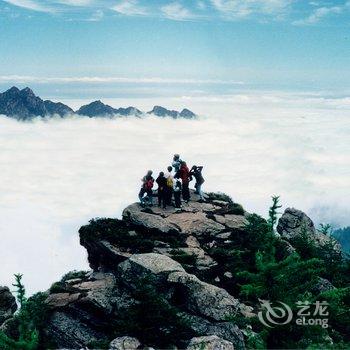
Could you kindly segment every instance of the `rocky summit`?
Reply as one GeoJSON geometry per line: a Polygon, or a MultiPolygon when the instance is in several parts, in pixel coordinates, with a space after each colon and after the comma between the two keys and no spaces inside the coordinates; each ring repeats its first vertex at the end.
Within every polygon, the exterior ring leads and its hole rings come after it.
{"type": "MultiPolygon", "coordinates": [[[[232,282],[234,267],[239,260],[232,260],[237,254],[242,261],[246,242],[253,244],[261,238],[254,223],[268,227],[267,222],[257,215],[246,212],[242,207],[223,194],[206,194],[206,201],[200,201],[197,195],[191,191],[191,202],[184,204],[181,212],[175,212],[173,207],[162,209],[156,206],[144,208],[138,203],[131,204],[123,210],[122,219],[106,218],[93,219],[79,230],[80,244],[87,249],[90,271],[69,272],[46,292],[41,294],[45,316],[41,331],[42,348],[97,349],[103,348],[123,350],[150,347],[160,348],[203,349],[246,349],[246,343],[254,333],[245,327],[249,320],[257,318],[258,306],[238,293],[238,286],[232,282]]],[[[298,210],[288,208],[279,220],[278,229],[280,236],[275,235],[281,259],[292,256],[295,250],[290,240],[304,234],[321,246],[325,240],[321,233],[316,230],[310,218],[298,210]]],[[[13,333],[11,319],[16,308],[13,298],[7,288],[0,288],[0,329],[7,334],[13,333]]],[[[316,294],[334,288],[327,279],[313,280],[316,294]]]]}

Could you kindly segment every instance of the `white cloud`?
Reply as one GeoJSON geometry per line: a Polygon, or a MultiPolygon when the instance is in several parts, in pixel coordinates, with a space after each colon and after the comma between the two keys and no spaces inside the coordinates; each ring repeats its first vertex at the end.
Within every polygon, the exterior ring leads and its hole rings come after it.
{"type": "Polygon", "coordinates": [[[345,8],[346,7],[340,6],[335,6],[331,7],[320,7],[316,9],[312,12],[310,16],[304,19],[294,21],[293,24],[296,25],[306,25],[313,24],[317,23],[325,17],[326,17],[333,14],[338,14],[342,13],[345,8]]]}
{"type": "Polygon", "coordinates": [[[104,12],[101,10],[96,10],[91,16],[88,20],[89,21],[96,22],[102,20],[104,17],[104,12]]]}
{"type": "Polygon", "coordinates": [[[27,0],[2,0],[12,5],[27,9],[29,10],[41,12],[47,12],[52,13],[56,11],[54,8],[43,4],[37,1],[27,0]]]}
{"type": "Polygon", "coordinates": [[[117,5],[114,5],[111,9],[121,14],[129,16],[142,16],[147,14],[147,9],[141,6],[140,6],[138,1],[136,0],[122,0],[124,1],[120,1],[117,5]]]}
{"type": "MultiPolygon", "coordinates": [[[[245,83],[241,81],[226,80],[206,79],[189,79],[183,78],[175,79],[154,77],[136,78],[114,77],[47,77],[25,76],[12,75],[10,76],[0,76],[0,82],[8,83],[12,84],[21,83],[134,83],[157,84],[164,84],[162,83],[171,84],[233,84],[242,85],[245,83]]],[[[98,17],[104,14],[98,14],[97,17],[98,17]]]]}
{"type": "Polygon", "coordinates": [[[289,6],[292,2],[292,0],[248,0],[250,1],[242,0],[211,0],[212,5],[226,17],[239,18],[243,18],[253,14],[277,15],[278,16],[282,14],[288,10],[289,6]]]}
{"type": "Polygon", "coordinates": [[[312,219],[323,222],[326,216],[341,225],[349,224],[350,178],[349,107],[345,108],[338,101],[337,108],[326,100],[316,96],[310,97],[275,93],[194,98],[147,100],[126,100],[103,101],[116,107],[131,105],[148,110],[154,102],[176,110],[185,107],[214,116],[196,121],[149,118],[124,118],[113,120],[80,118],[22,123],[6,118],[0,118],[0,254],[2,261],[0,272],[0,285],[12,283],[12,273],[23,272],[28,291],[45,290],[67,270],[86,268],[85,252],[78,242],[78,228],[93,217],[120,217],[123,207],[136,200],[140,177],[146,169],[152,168],[156,173],[168,165],[172,154],[179,152],[190,164],[199,163],[204,166],[205,191],[226,191],[249,211],[266,215],[272,193],[281,195],[282,204],[317,213],[316,207],[327,207],[327,213],[320,213],[312,219]]]}
{"type": "Polygon", "coordinates": [[[92,0],[55,0],[57,3],[66,5],[71,6],[88,6],[93,4],[95,2],[92,0]]]}
{"type": "Polygon", "coordinates": [[[192,19],[195,17],[191,12],[180,3],[178,2],[174,2],[161,7],[161,10],[165,17],[169,19],[174,20],[180,21],[192,19]]]}

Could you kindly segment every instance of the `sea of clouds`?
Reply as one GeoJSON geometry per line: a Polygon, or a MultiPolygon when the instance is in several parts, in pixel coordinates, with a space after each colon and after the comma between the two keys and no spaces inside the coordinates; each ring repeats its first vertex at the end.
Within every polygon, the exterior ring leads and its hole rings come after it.
{"type": "MultiPolygon", "coordinates": [[[[64,273],[74,269],[87,269],[85,249],[79,246],[78,229],[94,217],[120,217],[122,209],[137,198],[141,178],[149,168],[156,174],[170,164],[173,153],[178,153],[190,164],[204,165],[205,190],[226,192],[247,209],[266,216],[271,195],[280,195],[283,208],[291,206],[304,210],[318,223],[329,222],[336,226],[350,225],[350,142],[350,101],[345,98],[337,99],[310,95],[272,94],[262,95],[247,95],[200,97],[183,97],[156,102],[172,108],[189,107],[204,116],[196,120],[176,120],[151,117],[140,118],[92,119],[73,116],[66,119],[38,120],[23,122],[0,116],[0,254],[1,258],[0,285],[11,285],[13,273],[22,272],[29,292],[45,290],[64,273]]],[[[110,99],[104,101],[116,106],[134,105],[145,110],[151,109],[152,100],[131,101],[110,99]]],[[[64,101],[75,107],[83,101],[64,101]]]]}

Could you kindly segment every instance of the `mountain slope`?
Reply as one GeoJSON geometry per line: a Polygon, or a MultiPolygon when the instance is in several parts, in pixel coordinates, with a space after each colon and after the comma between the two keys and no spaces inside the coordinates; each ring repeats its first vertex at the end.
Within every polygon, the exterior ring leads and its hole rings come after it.
{"type": "Polygon", "coordinates": [[[154,106],[152,110],[146,113],[151,114],[152,114],[159,117],[170,117],[175,119],[179,118],[192,119],[196,117],[196,115],[191,111],[187,109],[184,109],[180,112],[179,112],[175,110],[170,110],[165,108],[161,106],[154,106]]]}
{"type": "Polygon", "coordinates": [[[57,114],[61,117],[74,111],[71,108],[61,103],[55,103],[49,100],[43,101],[40,97],[36,96],[30,88],[25,88],[20,91],[17,87],[13,87],[3,93],[0,93],[0,114],[2,114],[10,117],[14,117],[21,120],[27,120],[38,116],[42,117],[57,114]]]}
{"type": "Polygon", "coordinates": [[[91,117],[96,117],[100,116],[105,117],[117,115],[122,116],[139,116],[143,113],[141,111],[134,107],[120,108],[116,109],[108,105],[103,103],[99,100],[83,106],[76,112],[76,114],[91,117]]]}

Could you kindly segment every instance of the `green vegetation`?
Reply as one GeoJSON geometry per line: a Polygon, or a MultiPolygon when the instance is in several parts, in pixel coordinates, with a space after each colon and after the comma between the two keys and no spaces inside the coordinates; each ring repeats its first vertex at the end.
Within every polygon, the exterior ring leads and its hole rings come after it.
{"type": "Polygon", "coordinates": [[[17,300],[20,307],[19,311],[15,314],[13,319],[10,321],[13,328],[11,333],[15,333],[15,337],[10,336],[0,331],[0,349],[5,350],[33,350],[38,349],[39,344],[44,344],[45,342],[41,334],[41,331],[45,323],[47,315],[47,308],[44,302],[47,296],[45,293],[38,293],[27,299],[25,295],[25,288],[22,282],[22,274],[15,274],[15,282],[13,285],[16,289],[17,300]]]}
{"type": "Polygon", "coordinates": [[[340,229],[334,230],[332,234],[335,239],[341,244],[343,251],[349,254],[350,254],[350,226],[340,229]]]}
{"type": "MultiPolygon", "coordinates": [[[[275,349],[279,348],[290,349],[345,349],[350,347],[350,261],[336,249],[336,243],[333,239],[321,246],[316,244],[308,235],[306,229],[302,230],[301,235],[294,239],[292,243],[297,252],[287,254],[283,254],[278,250],[283,249],[282,241],[274,232],[279,206],[279,197],[273,197],[273,201],[269,211],[269,217],[267,221],[256,214],[250,215],[244,233],[236,232],[231,237],[232,243],[228,244],[226,248],[214,248],[210,252],[215,260],[219,262],[224,271],[231,271],[233,278],[223,279],[222,286],[234,295],[239,295],[242,302],[259,307],[261,300],[268,300],[273,304],[281,301],[291,307],[294,315],[292,321],[285,325],[278,325],[273,328],[265,327],[256,317],[239,319],[235,316],[232,321],[239,325],[244,331],[247,349],[275,349]],[[297,305],[298,301],[314,303],[318,301],[327,301],[329,305],[329,328],[323,328],[319,325],[305,326],[300,326],[295,323],[295,318],[298,310],[297,305]],[[335,288],[326,292],[321,293],[315,288],[320,277],[325,278],[332,283],[335,288]]],[[[330,228],[324,225],[323,231],[329,235],[330,228]]]]}
{"type": "Polygon", "coordinates": [[[194,254],[190,254],[184,251],[177,249],[178,250],[173,250],[170,252],[172,259],[179,262],[179,263],[187,265],[195,265],[197,260],[197,256],[194,254]]]}
{"type": "Polygon", "coordinates": [[[215,212],[217,214],[227,214],[240,215],[244,215],[244,211],[243,207],[239,204],[234,202],[231,197],[226,194],[219,192],[215,193],[211,192],[212,193],[207,193],[207,197],[209,202],[214,200],[227,202],[227,204],[222,206],[223,207],[215,212]]]}
{"type": "Polygon", "coordinates": [[[129,249],[132,247],[134,253],[149,253],[154,249],[155,241],[160,240],[169,244],[173,248],[177,248],[183,244],[184,237],[180,237],[176,232],[169,232],[166,236],[156,230],[148,230],[143,227],[134,228],[127,225],[124,221],[108,218],[98,218],[90,220],[89,225],[81,227],[79,231],[82,245],[86,242],[103,239],[107,240],[113,244],[117,245],[121,249],[129,249]]]}
{"type": "Polygon", "coordinates": [[[171,305],[156,289],[153,284],[151,279],[145,279],[138,283],[132,296],[138,301],[130,306],[127,313],[121,316],[121,320],[115,326],[116,332],[115,336],[121,336],[127,334],[136,337],[142,343],[159,348],[171,348],[175,345],[181,348],[185,347],[180,340],[188,340],[197,335],[190,327],[190,321],[182,314],[178,308],[171,305]]]}
{"type": "Polygon", "coordinates": [[[272,196],[272,205],[269,210],[269,215],[268,224],[270,225],[271,231],[273,231],[277,222],[278,210],[279,209],[283,206],[279,205],[279,196],[272,196]]]}

